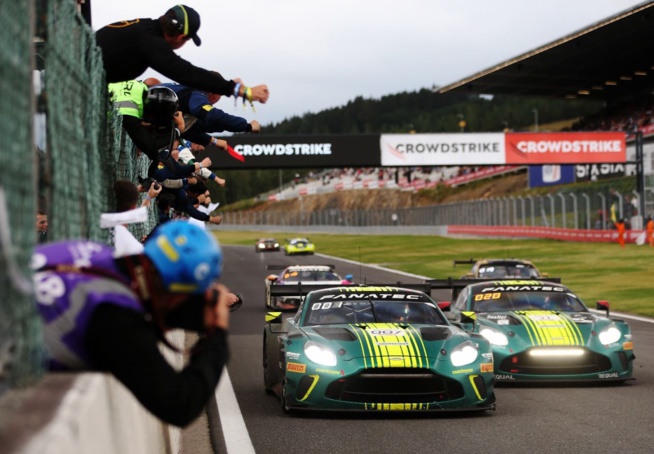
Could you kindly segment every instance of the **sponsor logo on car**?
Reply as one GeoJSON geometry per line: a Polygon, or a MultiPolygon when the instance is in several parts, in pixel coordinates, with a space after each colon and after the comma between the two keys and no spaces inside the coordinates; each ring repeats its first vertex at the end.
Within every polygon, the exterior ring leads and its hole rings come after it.
{"type": "Polygon", "coordinates": [[[472,368],[468,368],[466,369],[460,369],[452,371],[452,374],[456,375],[461,374],[465,374],[474,372],[472,368]]]}
{"type": "Polygon", "coordinates": [[[632,350],[633,348],[633,343],[632,341],[628,341],[623,343],[623,349],[626,350],[632,350]]]}
{"type": "Polygon", "coordinates": [[[344,373],[342,370],[340,371],[328,369],[321,368],[317,368],[316,371],[316,372],[325,374],[334,375],[344,375],[344,373]]]}
{"type": "Polygon", "coordinates": [[[305,364],[295,363],[291,362],[287,363],[287,371],[292,372],[301,373],[305,373],[306,371],[306,366],[305,364]]]}
{"type": "Polygon", "coordinates": [[[493,371],[493,363],[483,363],[480,365],[480,369],[482,373],[492,373],[493,371]]]}
{"type": "Polygon", "coordinates": [[[509,374],[496,374],[495,377],[496,380],[515,380],[514,376],[509,374]]]}
{"type": "Polygon", "coordinates": [[[404,336],[404,330],[400,329],[372,329],[368,332],[373,336],[404,336]]]}
{"type": "Polygon", "coordinates": [[[618,378],[619,376],[617,372],[612,372],[614,373],[602,373],[598,374],[598,378],[603,379],[618,378]]]}
{"type": "Polygon", "coordinates": [[[287,358],[292,359],[290,360],[295,360],[299,359],[300,355],[300,353],[292,352],[287,352],[286,354],[287,358]]]}

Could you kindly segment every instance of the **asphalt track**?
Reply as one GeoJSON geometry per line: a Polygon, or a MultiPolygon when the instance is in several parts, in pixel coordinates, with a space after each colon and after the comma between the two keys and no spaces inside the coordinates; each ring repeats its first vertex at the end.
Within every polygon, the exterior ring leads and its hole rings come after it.
{"type": "Polygon", "coordinates": [[[254,247],[224,246],[225,265],[222,281],[234,291],[243,292],[245,303],[239,311],[232,314],[230,333],[231,359],[227,369],[229,380],[222,380],[217,393],[219,417],[210,418],[214,443],[230,454],[251,453],[398,453],[402,452],[513,453],[650,453],[654,450],[654,320],[630,319],[636,357],[634,380],[622,385],[546,386],[496,386],[497,411],[468,414],[333,414],[287,415],[283,413],[278,398],[264,392],[262,378],[262,334],[264,326],[264,279],[271,272],[265,269],[268,264],[334,264],[339,275],[353,274],[357,283],[365,278],[368,283],[420,282],[418,278],[319,255],[286,257],[282,252],[255,253],[254,247]],[[233,389],[235,400],[230,404],[229,392],[233,389]]]}

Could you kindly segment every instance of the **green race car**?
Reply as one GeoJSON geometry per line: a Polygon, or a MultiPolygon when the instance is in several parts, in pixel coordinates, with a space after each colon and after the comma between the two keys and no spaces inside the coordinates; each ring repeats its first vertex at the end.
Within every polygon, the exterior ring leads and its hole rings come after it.
{"type": "MultiPolygon", "coordinates": [[[[284,410],[427,411],[482,411],[495,409],[492,355],[489,342],[480,335],[467,333],[449,323],[435,302],[423,291],[387,286],[342,286],[310,291],[293,318],[282,319],[280,312],[268,312],[263,341],[263,361],[265,390],[279,395],[284,410]]],[[[276,291],[287,291],[293,285],[280,286],[276,291]]],[[[311,286],[303,286],[308,292],[311,286]]]]}
{"type": "Polygon", "coordinates": [[[481,334],[491,343],[494,356],[495,378],[498,382],[533,381],[624,381],[632,378],[634,354],[632,338],[628,324],[622,320],[609,318],[608,301],[598,301],[596,308],[606,310],[606,316],[597,315],[589,311],[579,297],[566,287],[558,283],[534,280],[497,280],[474,283],[463,287],[448,315],[449,319],[465,329],[481,334]]]}
{"type": "Polygon", "coordinates": [[[308,254],[315,254],[315,246],[309,239],[305,238],[292,238],[294,239],[286,240],[284,247],[284,251],[285,255],[308,254]]]}

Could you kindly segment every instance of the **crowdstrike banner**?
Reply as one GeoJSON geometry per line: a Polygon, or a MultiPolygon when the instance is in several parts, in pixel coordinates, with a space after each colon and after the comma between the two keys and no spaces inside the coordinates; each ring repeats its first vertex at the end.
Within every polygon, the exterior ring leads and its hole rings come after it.
{"type": "Polygon", "coordinates": [[[505,164],[505,148],[504,133],[476,133],[472,134],[456,133],[454,134],[383,134],[380,139],[381,159],[383,166],[436,166],[459,165],[498,165],[505,164]]]}
{"type": "Polygon", "coordinates": [[[211,146],[197,157],[209,156],[212,160],[213,168],[226,169],[369,167],[445,166],[524,165],[597,164],[624,164],[627,160],[626,135],[619,132],[597,132],[571,133],[481,133],[332,135],[238,135],[223,137],[244,159],[239,160],[222,150],[211,146]]]}
{"type": "Polygon", "coordinates": [[[561,164],[624,163],[627,157],[626,150],[626,134],[618,132],[586,132],[582,133],[506,133],[506,164],[561,164]]]}
{"type": "Polygon", "coordinates": [[[379,148],[379,135],[247,135],[243,134],[227,137],[223,137],[236,152],[243,156],[243,161],[237,160],[224,151],[215,147],[208,147],[201,156],[209,156],[212,161],[212,167],[222,169],[287,168],[322,168],[345,167],[380,167],[379,148]]]}

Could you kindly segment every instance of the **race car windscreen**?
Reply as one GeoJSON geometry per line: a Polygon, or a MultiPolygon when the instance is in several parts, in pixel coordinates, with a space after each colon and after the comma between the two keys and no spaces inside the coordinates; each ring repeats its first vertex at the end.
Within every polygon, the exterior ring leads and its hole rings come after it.
{"type": "Polygon", "coordinates": [[[522,311],[529,310],[541,310],[571,312],[587,311],[586,307],[574,294],[567,292],[535,291],[519,291],[507,292],[497,291],[499,292],[478,293],[471,296],[473,303],[473,311],[482,313],[491,312],[522,311]]]}
{"type": "Polygon", "coordinates": [[[489,264],[480,266],[478,274],[480,278],[504,278],[508,277],[525,278],[530,278],[539,277],[539,274],[535,268],[529,265],[523,264],[489,264]]]}
{"type": "Polygon", "coordinates": [[[415,302],[375,300],[371,298],[363,300],[327,301],[310,303],[307,307],[308,314],[305,318],[305,326],[336,324],[374,323],[394,323],[433,324],[438,325],[447,324],[442,314],[432,302],[415,302]]]}
{"type": "Polygon", "coordinates": [[[282,276],[282,280],[287,283],[295,283],[299,282],[308,283],[318,281],[336,281],[340,282],[342,279],[339,275],[330,270],[291,270],[283,273],[282,276]]]}

